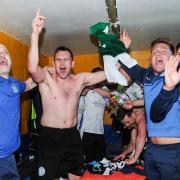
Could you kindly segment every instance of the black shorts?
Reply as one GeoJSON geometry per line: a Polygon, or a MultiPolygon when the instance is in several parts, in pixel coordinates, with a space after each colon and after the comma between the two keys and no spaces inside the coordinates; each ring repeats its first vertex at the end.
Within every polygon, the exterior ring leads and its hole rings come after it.
{"type": "Polygon", "coordinates": [[[82,140],[84,153],[85,155],[85,159],[86,163],[88,163],[94,160],[99,161],[103,159],[105,156],[106,158],[106,144],[104,134],[97,134],[85,132],[84,131],[82,140]]]}
{"type": "Polygon", "coordinates": [[[46,127],[42,127],[40,130],[39,149],[39,167],[38,171],[39,179],[45,179],[50,180],[65,175],[69,173],[79,176],[83,175],[83,171],[82,169],[84,161],[84,157],[82,148],[82,144],[79,133],[76,127],[66,129],[62,129],[46,127]]]}

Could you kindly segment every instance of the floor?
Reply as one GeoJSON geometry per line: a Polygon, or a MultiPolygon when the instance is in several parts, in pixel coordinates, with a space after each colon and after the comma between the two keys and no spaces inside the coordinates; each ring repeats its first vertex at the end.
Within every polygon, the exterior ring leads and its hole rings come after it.
{"type": "Polygon", "coordinates": [[[23,162],[19,163],[18,164],[18,168],[20,176],[20,180],[37,180],[37,161],[35,160],[25,160],[23,162]]]}

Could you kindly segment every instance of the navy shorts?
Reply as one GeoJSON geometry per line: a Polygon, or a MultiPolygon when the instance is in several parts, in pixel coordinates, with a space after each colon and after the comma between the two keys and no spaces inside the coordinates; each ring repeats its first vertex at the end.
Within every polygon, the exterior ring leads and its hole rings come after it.
{"type": "Polygon", "coordinates": [[[145,156],[145,170],[147,177],[148,180],[180,180],[180,143],[176,144],[171,144],[163,145],[153,144],[149,142],[146,149],[145,156]]]}

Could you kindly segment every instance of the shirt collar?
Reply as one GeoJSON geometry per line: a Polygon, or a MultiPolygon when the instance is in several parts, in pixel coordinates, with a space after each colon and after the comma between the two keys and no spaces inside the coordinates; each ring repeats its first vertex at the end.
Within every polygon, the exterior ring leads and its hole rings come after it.
{"type": "Polygon", "coordinates": [[[156,75],[153,70],[152,67],[149,67],[148,69],[148,73],[146,75],[146,80],[145,81],[150,83],[159,79],[162,79],[164,76],[164,71],[156,75]]]}
{"type": "Polygon", "coordinates": [[[153,70],[152,67],[149,67],[149,71],[152,76],[158,77],[161,76],[159,77],[164,77],[165,75],[164,71],[156,75],[153,70]]]}
{"type": "Polygon", "coordinates": [[[5,77],[0,76],[0,83],[7,82],[7,81],[12,82],[15,80],[10,76],[7,78],[3,78],[5,77]]]}
{"type": "Polygon", "coordinates": [[[165,75],[165,73],[163,72],[159,74],[159,76],[164,77],[165,75]]]}

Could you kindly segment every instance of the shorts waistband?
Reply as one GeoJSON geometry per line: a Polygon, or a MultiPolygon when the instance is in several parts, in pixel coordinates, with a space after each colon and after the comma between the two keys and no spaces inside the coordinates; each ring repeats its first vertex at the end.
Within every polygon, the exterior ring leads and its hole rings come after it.
{"type": "Polygon", "coordinates": [[[156,148],[160,148],[165,149],[163,148],[175,149],[179,149],[180,151],[180,143],[168,144],[155,144],[149,141],[148,145],[149,143],[149,146],[156,148]]]}
{"type": "Polygon", "coordinates": [[[60,132],[64,133],[67,132],[71,132],[75,130],[77,130],[77,126],[76,126],[69,128],[58,128],[43,126],[41,124],[41,128],[42,132],[43,130],[47,131],[60,132]]]}

